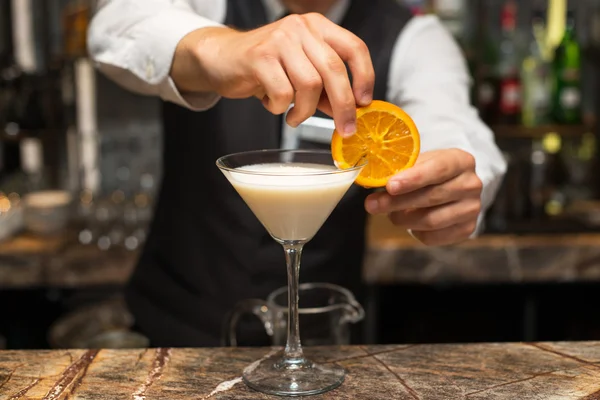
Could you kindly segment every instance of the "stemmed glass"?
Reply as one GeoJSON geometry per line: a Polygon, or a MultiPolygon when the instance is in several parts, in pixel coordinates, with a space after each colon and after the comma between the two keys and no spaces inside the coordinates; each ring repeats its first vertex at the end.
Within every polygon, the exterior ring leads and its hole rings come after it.
{"type": "Polygon", "coordinates": [[[364,162],[349,169],[338,170],[329,151],[297,150],[263,150],[233,154],[219,158],[216,164],[248,205],[276,242],[280,243],[284,249],[288,275],[288,309],[287,342],[284,351],[245,368],[243,379],[248,386],[263,393],[278,395],[297,396],[319,394],[336,388],[344,381],[345,370],[337,365],[321,365],[304,358],[300,339],[298,317],[298,285],[302,248],[317,232],[364,167],[364,162]]]}

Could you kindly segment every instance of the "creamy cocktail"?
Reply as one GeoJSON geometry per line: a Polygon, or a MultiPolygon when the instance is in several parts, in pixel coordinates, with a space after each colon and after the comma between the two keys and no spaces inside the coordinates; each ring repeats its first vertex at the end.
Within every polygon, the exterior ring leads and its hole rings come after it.
{"type": "Polygon", "coordinates": [[[228,174],[228,179],[256,216],[271,235],[279,240],[298,240],[305,241],[311,239],[315,235],[351,185],[354,179],[353,174],[335,173],[337,169],[333,166],[302,163],[280,163],[278,164],[259,164],[240,167],[228,174]],[[256,174],[247,174],[252,171],[256,174]]]}
{"type": "Polygon", "coordinates": [[[288,334],[287,343],[283,353],[257,362],[245,370],[243,376],[244,382],[254,389],[270,394],[299,396],[322,393],[340,385],[344,381],[345,370],[336,364],[319,365],[304,358],[300,341],[298,318],[298,286],[300,263],[303,247],[318,231],[364,167],[364,163],[341,171],[336,167],[330,152],[294,150],[264,150],[228,155],[217,160],[217,165],[272,237],[282,245],[285,252],[288,272],[288,334]]]}

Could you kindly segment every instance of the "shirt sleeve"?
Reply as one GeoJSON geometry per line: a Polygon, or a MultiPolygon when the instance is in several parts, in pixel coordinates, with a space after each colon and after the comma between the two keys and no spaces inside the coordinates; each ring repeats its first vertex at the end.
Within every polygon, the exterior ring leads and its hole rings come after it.
{"type": "Polygon", "coordinates": [[[480,119],[477,111],[470,103],[469,92],[471,80],[462,52],[451,35],[436,16],[419,16],[412,19],[403,30],[396,43],[392,56],[388,86],[388,100],[402,107],[414,120],[421,134],[421,152],[450,148],[457,148],[468,152],[473,155],[476,161],[476,173],[483,183],[482,199],[482,210],[474,236],[481,231],[484,214],[492,203],[506,171],[506,162],[494,139],[493,133],[480,119]]]}
{"type": "Polygon", "coordinates": [[[169,75],[176,46],[183,37],[193,31],[204,27],[219,26],[224,19],[226,2],[221,0],[207,0],[194,3],[195,9],[189,0],[99,0],[88,31],[88,49],[91,57],[97,65],[99,70],[124,88],[143,95],[159,96],[166,101],[170,101],[193,110],[205,110],[213,106],[220,98],[216,93],[199,93],[182,95],[169,75]]]}

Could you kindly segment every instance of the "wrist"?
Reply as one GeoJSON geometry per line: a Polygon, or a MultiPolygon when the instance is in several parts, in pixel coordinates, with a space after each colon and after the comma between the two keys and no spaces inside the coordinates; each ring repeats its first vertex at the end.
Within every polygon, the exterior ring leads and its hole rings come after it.
{"type": "Polygon", "coordinates": [[[178,90],[182,93],[192,93],[217,92],[217,86],[214,80],[215,74],[214,60],[219,57],[220,49],[218,38],[226,34],[231,33],[232,29],[224,27],[206,27],[191,32],[183,37],[179,42],[176,48],[170,72],[170,75],[178,90]]]}

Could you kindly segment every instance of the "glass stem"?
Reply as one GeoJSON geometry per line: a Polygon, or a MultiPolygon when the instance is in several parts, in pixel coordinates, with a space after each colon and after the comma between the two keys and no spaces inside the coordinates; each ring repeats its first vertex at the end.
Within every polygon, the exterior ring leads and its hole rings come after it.
{"type": "Polygon", "coordinates": [[[288,276],[288,323],[287,342],[284,354],[284,363],[291,365],[296,365],[303,362],[303,355],[300,338],[299,329],[299,314],[298,310],[299,294],[299,273],[303,244],[295,243],[283,243],[285,253],[288,276]]]}

